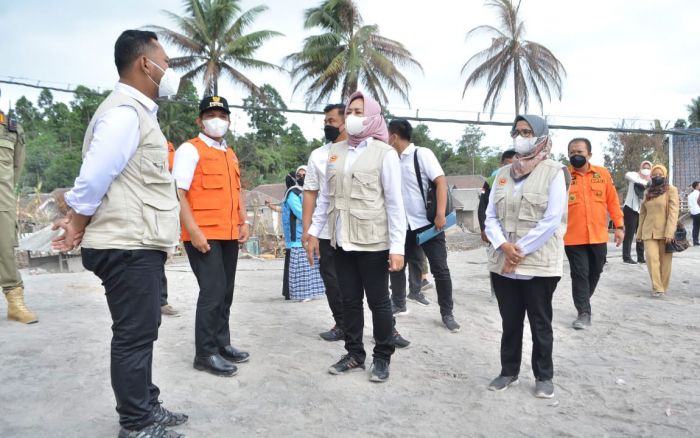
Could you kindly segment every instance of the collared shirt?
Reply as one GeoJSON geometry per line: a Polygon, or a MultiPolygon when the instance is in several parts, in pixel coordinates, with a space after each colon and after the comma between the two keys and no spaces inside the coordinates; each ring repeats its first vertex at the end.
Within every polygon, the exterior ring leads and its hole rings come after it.
{"type": "MultiPolygon", "coordinates": [[[[561,224],[566,207],[567,188],[563,171],[559,171],[549,188],[547,207],[542,218],[533,229],[514,243],[522,249],[524,255],[530,254],[541,248],[554,234],[561,224]]],[[[496,212],[496,206],[494,202],[495,190],[492,190],[489,197],[489,202],[486,210],[485,231],[489,240],[495,249],[500,251],[501,245],[507,242],[504,231],[496,212]]],[[[512,273],[500,275],[510,278],[524,280],[532,279],[532,277],[512,273]]],[[[514,183],[514,193],[521,193],[526,178],[514,183]]]]}
{"type": "Polygon", "coordinates": [[[564,238],[565,245],[581,245],[605,243],[609,242],[608,227],[608,213],[615,227],[623,227],[623,214],[621,210],[617,192],[607,169],[601,166],[589,165],[589,169],[584,173],[570,166],[572,178],[568,206],[568,219],[567,232],[564,238]]]}
{"type": "Polygon", "coordinates": [[[400,155],[401,170],[402,178],[402,192],[408,225],[411,230],[415,230],[430,225],[427,216],[425,201],[423,196],[427,196],[429,181],[433,181],[440,176],[445,174],[432,150],[425,148],[417,148],[412,142],[400,155]],[[421,180],[423,187],[422,194],[418,183],[415,168],[414,155],[418,153],[418,162],[421,174],[421,180]]]}
{"type": "Polygon", "coordinates": [[[700,214],[700,205],[698,205],[698,199],[700,195],[700,191],[698,190],[693,190],[688,196],[688,203],[689,211],[691,215],[696,215],[700,214]]]}
{"type": "MultiPolygon", "coordinates": [[[[400,255],[404,254],[406,224],[406,218],[401,191],[401,168],[398,155],[389,151],[382,162],[381,181],[384,193],[385,206],[387,213],[390,247],[390,254],[400,255]]],[[[320,190],[309,233],[317,238],[325,226],[328,218],[328,208],[330,204],[327,187],[328,181],[326,169],[325,186],[320,190]]],[[[348,145],[348,153],[345,161],[344,172],[348,172],[357,159],[367,148],[367,139],[355,147],[348,145]]],[[[336,244],[342,248],[342,221],[339,215],[336,227],[336,244]]]]}
{"type": "MultiPolygon", "coordinates": [[[[309,158],[303,187],[304,191],[319,191],[319,193],[325,189],[326,179],[326,169],[328,157],[332,144],[331,142],[312,151],[309,158]]],[[[324,226],[318,237],[321,239],[330,239],[330,234],[327,226],[324,226]]]]}
{"type": "Polygon", "coordinates": [[[638,197],[635,190],[635,184],[640,184],[644,186],[648,184],[649,180],[643,178],[639,172],[628,172],[625,174],[625,178],[629,183],[624,205],[630,208],[636,212],[639,212],[643,198],[638,197]]]}
{"type": "MultiPolygon", "coordinates": [[[[66,202],[76,213],[87,216],[92,216],[100,205],[112,182],[124,169],[135,153],[140,140],[140,129],[138,115],[133,108],[126,106],[120,106],[108,110],[97,119],[93,126],[93,136],[81,165],[80,172],[74,183],[73,188],[64,195],[66,202]]],[[[122,93],[137,100],[147,111],[152,118],[157,121],[158,105],[152,100],[136,89],[126,84],[119,82],[115,86],[114,91],[122,93]]]]}
{"type": "MultiPolygon", "coordinates": [[[[196,168],[200,158],[196,147],[188,142],[184,142],[176,151],[173,166],[172,174],[176,182],[177,188],[184,190],[189,191],[196,168]]],[[[198,136],[208,147],[223,151],[226,151],[228,147],[225,140],[220,143],[201,132],[198,136]]]]}

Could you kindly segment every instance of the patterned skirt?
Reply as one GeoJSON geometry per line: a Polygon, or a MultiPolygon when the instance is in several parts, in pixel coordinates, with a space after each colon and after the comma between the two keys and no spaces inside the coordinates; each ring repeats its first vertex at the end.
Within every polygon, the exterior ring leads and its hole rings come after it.
{"type": "Polygon", "coordinates": [[[304,300],[316,298],[325,295],[325,288],[320,273],[318,259],[316,259],[313,267],[309,265],[306,252],[304,248],[291,248],[289,271],[289,296],[291,300],[304,300]]]}

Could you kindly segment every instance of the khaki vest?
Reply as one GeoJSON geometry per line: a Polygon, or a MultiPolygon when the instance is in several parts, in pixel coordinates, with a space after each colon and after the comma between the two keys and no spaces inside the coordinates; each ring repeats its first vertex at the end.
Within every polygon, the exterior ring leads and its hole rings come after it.
{"type": "Polygon", "coordinates": [[[123,170],[113,181],[86,229],[82,243],[82,247],[98,249],[155,249],[168,251],[179,242],[179,207],[174,180],[168,169],[168,155],[167,142],[158,124],[138,101],[122,93],[112,92],[98,108],[87,129],[83,146],[83,158],[92,140],[94,124],[106,111],[119,106],[127,106],[133,108],[138,115],[140,128],[140,139],[136,151],[123,170]]]}
{"type": "MultiPolygon", "coordinates": [[[[494,194],[493,201],[496,208],[496,213],[508,242],[515,243],[537,225],[543,217],[548,205],[549,188],[559,171],[564,171],[568,191],[571,179],[568,169],[564,165],[548,159],[540,163],[527,178],[522,185],[520,193],[514,193],[514,181],[510,173],[511,166],[502,167],[496,176],[492,190],[494,194]]],[[[565,210],[560,227],[555,232],[553,236],[538,250],[526,256],[516,270],[516,274],[528,276],[549,277],[563,276],[564,238],[567,225],[567,214],[565,210]]],[[[488,264],[490,272],[501,274],[505,261],[504,254],[490,246],[488,250],[489,259],[488,264]]]]}
{"type": "Polygon", "coordinates": [[[381,141],[370,139],[367,147],[345,173],[345,163],[348,152],[348,145],[346,141],[334,144],[330,150],[327,168],[328,188],[330,203],[328,213],[328,224],[333,247],[337,246],[336,238],[337,220],[341,221],[342,248],[346,251],[377,251],[388,250],[390,246],[387,215],[384,200],[384,193],[381,181],[382,165],[385,155],[394,149],[381,141]]]}

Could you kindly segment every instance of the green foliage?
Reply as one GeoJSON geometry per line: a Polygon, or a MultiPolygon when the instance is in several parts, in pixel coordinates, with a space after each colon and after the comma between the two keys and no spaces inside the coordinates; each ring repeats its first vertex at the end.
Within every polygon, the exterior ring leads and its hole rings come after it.
{"type": "Polygon", "coordinates": [[[188,80],[182,80],[180,86],[177,96],[172,100],[164,100],[159,102],[159,107],[158,116],[161,129],[167,140],[173,143],[176,148],[186,141],[196,136],[199,131],[195,121],[199,114],[198,107],[200,99],[198,97],[196,87],[188,80]]]}
{"type": "MultiPolygon", "coordinates": [[[[662,134],[641,134],[611,133],[608,138],[608,144],[604,158],[604,165],[610,172],[618,192],[622,193],[627,184],[624,178],[625,172],[638,170],[642,161],[648,160],[654,163],[658,163],[667,164],[668,160],[667,151],[667,145],[662,134]]],[[[660,125],[657,123],[656,129],[660,129],[660,125]]]]}
{"type": "Polygon", "coordinates": [[[691,100],[691,104],[687,106],[689,113],[688,121],[689,123],[689,128],[700,128],[700,96],[691,100]]]}

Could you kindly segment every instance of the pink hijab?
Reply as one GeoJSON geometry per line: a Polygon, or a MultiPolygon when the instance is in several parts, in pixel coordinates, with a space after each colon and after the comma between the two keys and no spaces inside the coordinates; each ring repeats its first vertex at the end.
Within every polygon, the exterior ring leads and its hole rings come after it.
{"type": "Polygon", "coordinates": [[[365,140],[371,137],[386,143],[388,142],[388,132],[384,118],[379,103],[370,97],[364,95],[361,91],[357,91],[348,98],[346,108],[354,100],[361,97],[364,101],[364,117],[366,117],[363,131],[357,135],[349,135],[348,142],[351,146],[357,146],[365,140]]]}
{"type": "Polygon", "coordinates": [[[643,169],[644,164],[649,164],[650,168],[654,166],[653,165],[650,161],[642,161],[642,163],[640,165],[640,169],[639,176],[643,179],[649,181],[651,180],[651,176],[645,176],[641,174],[641,170],[643,169]]]}

